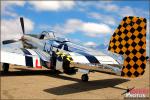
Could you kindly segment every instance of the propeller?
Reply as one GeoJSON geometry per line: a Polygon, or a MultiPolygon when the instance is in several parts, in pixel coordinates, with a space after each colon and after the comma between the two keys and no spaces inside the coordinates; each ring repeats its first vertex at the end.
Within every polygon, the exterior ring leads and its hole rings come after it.
{"type": "Polygon", "coordinates": [[[20,17],[20,21],[22,29],[23,35],[25,34],[24,24],[24,20],[23,17],[20,17]]]}
{"type": "Polygon", "coordinates": [[[1,42],[3,43],[1,44],[8,44],[13,43],[18,41],[14,40],[5,40],[1,42]]]}
{"type": "MultiPolygon", "coordinates": [[[[24,36],[25,34],[24,21],[23,17],[20,17],[20,22],[23,34],[24,36]]],[[[5,45],[6,44],[8,44],[12,43],[17,42],[16,40],[12,39],[11,39],[9,40],[5,40],[1,42],[5,45]]],[[[17,41],[23,40],[23,38],[22,38],[17,41]]]]}

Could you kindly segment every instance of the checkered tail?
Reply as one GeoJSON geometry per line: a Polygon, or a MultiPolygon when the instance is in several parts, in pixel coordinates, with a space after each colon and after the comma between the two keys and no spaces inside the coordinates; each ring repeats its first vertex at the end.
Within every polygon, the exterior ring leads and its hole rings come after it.
{"type": "Polygon", "coordinates": [[[117,29],[115,31],[110,40],[110,41],[109,45],[108,50],[114,53],[120,54],[125,56],[124,61],[123,67],[121,72],[121,76],[126,77],[132,77],[132,78],[140,76],[144,74],[146,65],[146,19],[144,18],[132,16],[126,16],[128,17],[124,17],[117,29]]]}

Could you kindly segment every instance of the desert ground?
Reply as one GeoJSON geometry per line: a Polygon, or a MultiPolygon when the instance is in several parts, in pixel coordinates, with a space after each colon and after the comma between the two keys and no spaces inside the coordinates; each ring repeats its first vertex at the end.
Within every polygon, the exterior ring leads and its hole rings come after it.
{"type": "Polygon", "coordinates": [[[96,72],[94,73],[90,73],[89,76],[89,82],[82,82],[80,78],[81,78],[82,73],[78,73],[74,75],[56,74],[50,71],[45,69],[39,70],[35,69],[31,69],[20,66],[10,66],[10,72],[6,74],[5,72],[5,74],[1,72],[1,99],[123,99],[125,95],[121,95],[125,90],[125,89],[134,87],[137,88],[148,88],[148,90],[150,86],[149,83],[149,61],[147,64],[146,71],[144,75],[138,78],[131,79],[129,78],[124,78],[117,76],[101,73],[96,72]]]}

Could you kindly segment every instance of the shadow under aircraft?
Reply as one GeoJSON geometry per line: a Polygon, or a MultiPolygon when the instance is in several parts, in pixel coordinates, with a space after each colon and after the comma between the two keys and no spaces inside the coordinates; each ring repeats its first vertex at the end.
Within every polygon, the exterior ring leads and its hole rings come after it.
{"type": "Polygon", "coordinates": [[[88,83],[82,82],[75,83],[67,85],[57,87],[46,89],[44,91],[52,94],[59,95],[63,95],[75,93],[89,91],[93,90],[106,88],[110,87],[123,90],[127,90],[126,89],[117,87],[115,87],[116,85],[129,81],[128,79],[114,78],[110,79],[105,79],[101,80],[89,81],[88,83]]]}
{"type": "Polygon", "coordinates": [[[67,80],[76,82],[76,83],[60,86],[59,87],[49,88],[42,91],[44,91],[52,94],[59,95],[63,95],[75,93],[89,91],[93,90],[106,88],[110,87],[123,90],[127,90],[123,88],[120,88],[115,86],[125,82],[130,81],[129,79],[115,78],[107,79],[103,79],[99,80],[89,81],[88,83],[84,82],[83,83],[80,79],[69,77],[63,75],[62,76],[60,72],[56,72],[58,73],[48,70],[32,70],[20,68],[14,68],[20,71],[10,71],[9,73],[5,73],[1,72],[1,77],[6,77],[10,76],[8,77],[21,76],[29,76],[40,75],[44,75],[49,77],[58,78],[63,80],[67,80]]]}

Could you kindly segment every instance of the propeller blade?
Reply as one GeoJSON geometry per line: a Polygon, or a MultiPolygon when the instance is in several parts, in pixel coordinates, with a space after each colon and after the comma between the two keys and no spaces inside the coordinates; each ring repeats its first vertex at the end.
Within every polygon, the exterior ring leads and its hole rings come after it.
{"type": "Polygon", "coordinates": [[[24,20],[23,17],[20,17],[20,21],[22,29],[23,34],[25,34],[24,24],[24,20]]]}
{"type": "Polygon", "coordinates": [[[4,44],[8,44],[13,43],[18,41],[15,40],[6,40],[2,41],[2,44],[6,45],[4,44]]]}

